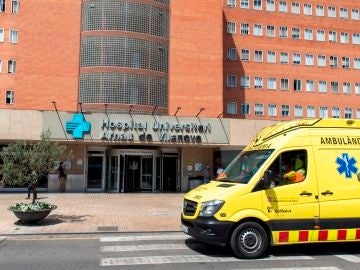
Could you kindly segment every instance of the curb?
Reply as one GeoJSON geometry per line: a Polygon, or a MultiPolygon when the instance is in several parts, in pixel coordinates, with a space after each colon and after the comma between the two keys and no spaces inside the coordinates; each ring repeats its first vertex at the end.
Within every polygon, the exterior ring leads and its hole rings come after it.
{"type": "Polygon", "coordinates": [[[0,235],[0,243],[2,243],[5,239],[6,241],[6,237],[1,237],[0,235]]]}

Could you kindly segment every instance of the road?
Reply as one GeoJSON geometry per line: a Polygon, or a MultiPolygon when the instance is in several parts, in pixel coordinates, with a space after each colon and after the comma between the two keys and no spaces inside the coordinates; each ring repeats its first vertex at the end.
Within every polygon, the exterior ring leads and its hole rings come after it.
{"type": "Polygon", "coordinates": [[[0,238],[0,270],[43,270],[64,269],[68,270],[93,269],[117,269],[138,270],[147,269],[165,270],[172,269],[176,270],[203,269],[228,269],[235,270],[240,269],[247,270],[251,269],[272,270],[347,270],[360,269],[360,243],[284,246],[271,249],[269,256],[258,260],[240,260],[234,257],[229,249],[206,245],[179,232],[174,233],[148,233],[136,234],[132,233],[112,234],[53,235],[41,236],[15,236],[0,238]]]}

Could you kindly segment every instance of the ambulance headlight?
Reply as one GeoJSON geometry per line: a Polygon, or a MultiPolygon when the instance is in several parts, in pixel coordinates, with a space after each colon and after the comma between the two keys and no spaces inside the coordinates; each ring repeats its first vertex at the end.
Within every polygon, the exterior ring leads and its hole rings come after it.
{"type": "Polygon", "coordinates": [[[222,206],[223,206],[224,202],[225,201],[219,200],[211,200],[213,201],[209,201],[202,203],[202,208],[201,208],[199,216],[209,217],[214,215],[217,211],[219,211],[222,206]]]}

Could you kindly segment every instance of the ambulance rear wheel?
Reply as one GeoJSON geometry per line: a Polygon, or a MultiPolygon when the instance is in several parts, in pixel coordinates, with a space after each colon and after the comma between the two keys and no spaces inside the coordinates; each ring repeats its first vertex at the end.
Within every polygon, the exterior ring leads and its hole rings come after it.
{"type": "Polygon", "coordinates": [[[259,224],[255,222],[246,222],[241,224],[233,231],[230,242],[231,247],[236,256],[240,258],[245,258],[249,259],[258,258],[262,256],[266,251],[268,247],[268,237],[266,232],[263,227],[259,224]]]}

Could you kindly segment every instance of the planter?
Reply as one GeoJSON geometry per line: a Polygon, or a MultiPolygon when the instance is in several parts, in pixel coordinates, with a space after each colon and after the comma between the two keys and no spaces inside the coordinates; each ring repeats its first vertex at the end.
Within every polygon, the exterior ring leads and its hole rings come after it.
{"type": "Polygon", "coordinates": [[[51,211],[57,208],[55,205],[51,205],[46,203],[38,203],[38,202],[34,204],[17,204],[13,206],[8,207],[8,210],[13,212],[16,217],[20,220],[22,224],[33,224],[37,223],[41,221],[49,215],[51,211]],[[36,209],[31,209],[31,208],[35,208],[36,209]]]}

